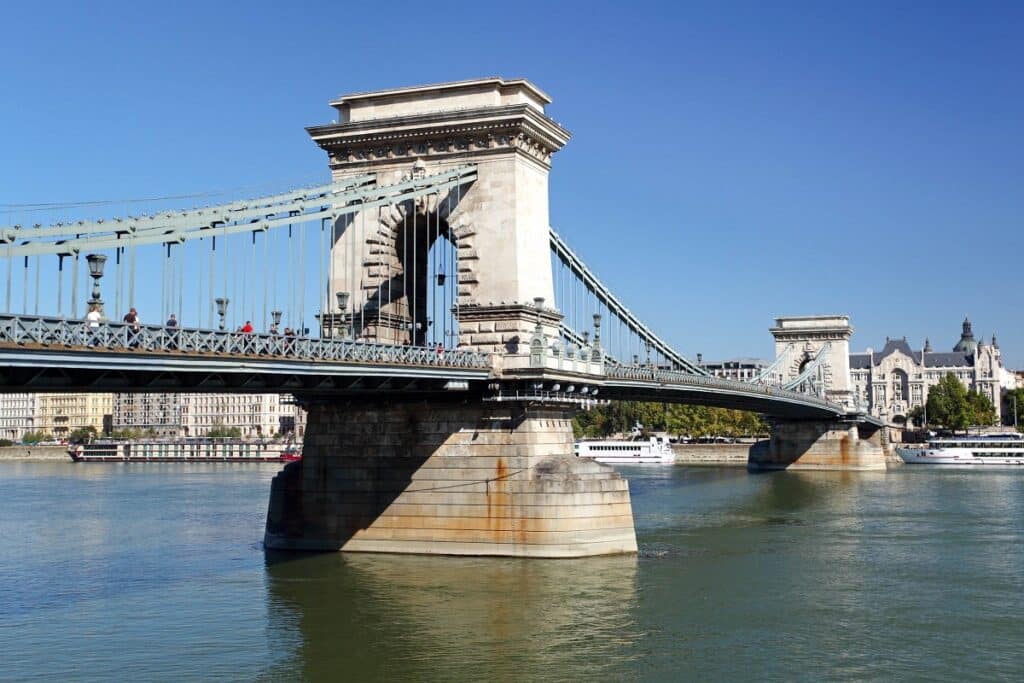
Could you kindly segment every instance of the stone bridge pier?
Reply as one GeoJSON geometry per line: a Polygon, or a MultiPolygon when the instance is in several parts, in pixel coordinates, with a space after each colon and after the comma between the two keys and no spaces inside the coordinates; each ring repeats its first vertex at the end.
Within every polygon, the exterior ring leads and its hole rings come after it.
{"type": "Polygon", "coordinates": [[[611,467],[572,456],[571,410],[566,409],[459,400],[360,400],[310,402],[303,461],[291,463],[273,480],[264,545],[272,549],[509,556],[554,558],[637,552],[628,485],[611,467]]]}
{"type": "Polygon", "coordinates": [[[798,470],[886,470],[886,451],[888,444],[886,429],[866,422],[834,420],[788,420],[772,419],[771,424],[771,438],[752,445],[749,453],[748,468],[755,471],[790,469],[798,470]]]}

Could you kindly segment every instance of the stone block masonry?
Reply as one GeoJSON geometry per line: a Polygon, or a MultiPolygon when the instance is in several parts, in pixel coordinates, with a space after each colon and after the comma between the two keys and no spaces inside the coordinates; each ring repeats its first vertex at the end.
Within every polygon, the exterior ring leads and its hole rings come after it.
{"type": "Polygon", "coordinates": [[[571,410],[555,408],[529,408],[482,402],[353,400],[310,404],[303,461],[290,464],[273,480],[264,544],[272,549],[508,556],[552,558],[637,552],[628,485],[611,467],[572,456],[571,410]]]}
{"type": "Polygon", "coordinates": [[[752,470],[882,470],[886,469],[886,449],[887,441],[885,428],[841,422],[816,420],[806,421],[795,421],[774,420],[772,424],[771,438],[753,445],[750,449],[748,468],[752,470]]]}
{"type": "Polygon", "coordinates": [[[0,461],[8,460],[19,461],[46,461],[71,462],[67,446],[40,446],[18,445],[9,447],[0,447],[0,461]]]}
{"type": "Polygon", "coordinates": [[[713,466],[746,467],[748,463],[750,444],[678,444],[673,446],[673,450],[676,460],[676,464],[690,466],[713,466]]]}

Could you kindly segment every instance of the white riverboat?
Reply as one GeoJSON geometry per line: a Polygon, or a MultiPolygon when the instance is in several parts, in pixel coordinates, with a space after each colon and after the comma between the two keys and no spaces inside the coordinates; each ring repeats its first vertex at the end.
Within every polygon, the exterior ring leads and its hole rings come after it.
{"type": "Polygon", "coordinates": [[[1016,467],[1024,466],[1024,434],[1014,433],[940,438],[930,440],[926,445],[915,447],[898,447],[896,451],[905,463],[950,466],[993,466],[1016,467]]]}
{"type": "Polygon", "coordinates": [[[293,445],[262,441],[248,441],[229,439],[197,438],[153,439],[128,441],[98,440],[82,445],[71,445],[67,451],[74,462],[285,462],[301,460],[301,450],[293,445]]]}
{"type": "Polygon", "coordinates": [[[574,452],[577,457],[591,458],[599,462],[616,465],[651,464],[674,464],[675,457],[670,445],[666,440],[660,437],[651,437],[646,440],[638,438],[630,440],[580,440],[575,443],[574,452]]]}

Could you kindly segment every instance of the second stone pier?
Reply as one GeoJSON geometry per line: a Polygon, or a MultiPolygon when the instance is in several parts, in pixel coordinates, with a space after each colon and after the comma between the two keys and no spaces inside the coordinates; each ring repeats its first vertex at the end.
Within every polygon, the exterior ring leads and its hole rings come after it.
{"type": "Polygon", "coordinates": [[[752,470],[886,470],[886,452],[887,442],[885,428],[863,423],[823,420],[773,420],[771,426],[771,439],[753,444],[749,452],[748,468],[752,470]]]}
{"type": "Polygon", "coordinates": [[[527,407],[517,404],[415,401],[352,400],[310,403],[303,461],[290,464],[273,480],[264,545],[272,549],[511,556],[549,558],[631,553],[637,550],[628,484],[612,467],[572,456],[571,410],[527,407]]]}

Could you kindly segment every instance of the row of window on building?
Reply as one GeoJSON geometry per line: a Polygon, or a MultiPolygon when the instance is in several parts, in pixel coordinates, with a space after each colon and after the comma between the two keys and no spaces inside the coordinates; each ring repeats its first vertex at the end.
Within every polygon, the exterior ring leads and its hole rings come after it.
{"type": "Polygon", "coordinates": [[[104,394],[69,393],[56,394],[35,393],[0,395],[0,438],[19,441],[29,432],[42,432],[59,439],[80,428],[91,427],[101,434],[119,430],[132,430],[162,436],[201,436],[216,428],[237,428],[243,437],[266,437],[289,434],[301,439],[305,424],[305,413],[288,395],[268,394],[104,394]]]}

